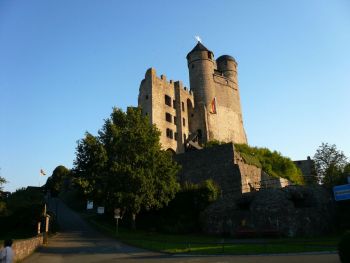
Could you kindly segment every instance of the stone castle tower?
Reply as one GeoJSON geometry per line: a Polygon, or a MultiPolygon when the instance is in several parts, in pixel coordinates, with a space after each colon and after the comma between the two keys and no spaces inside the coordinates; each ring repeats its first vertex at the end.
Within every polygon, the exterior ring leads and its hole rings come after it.
{"type": "Polygon", "coordinates": [[[199,148],[203,144],[209,141],[216,140],[224,142],[247,143],[246,135],[244,130],[237,76],[237,63],[233,57],[224,55],[215,60],[213,52],[207,49],[202,43],[198,42],[196,46],[188,53],[187,58],[190,82],[190,90],[183,86],[182,82],[178,81],[167,81],[164,75],[158,78],[154,69],[147,70],[145,77],[142,81],[140,87],[138,101],[139,106],[142,107],[144,114],[149,116],[151,123],[156,125],[161,132],[161,137],[160,141],[164,149],[170,149],[177,153],[181,153],[190,147],[199,148]]]}

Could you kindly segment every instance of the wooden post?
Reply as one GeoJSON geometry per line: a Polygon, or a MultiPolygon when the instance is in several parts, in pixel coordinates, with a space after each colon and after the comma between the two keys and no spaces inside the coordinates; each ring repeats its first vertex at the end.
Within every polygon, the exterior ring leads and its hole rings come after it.
{"type": "Polygon", "coordinates": [[[46,215],[45,220],[45,232],[43,234],[43,242],[44,244],[48,244],[48,236],[49,224],[49,220],[50,216],[48,215],[46,215]]]}

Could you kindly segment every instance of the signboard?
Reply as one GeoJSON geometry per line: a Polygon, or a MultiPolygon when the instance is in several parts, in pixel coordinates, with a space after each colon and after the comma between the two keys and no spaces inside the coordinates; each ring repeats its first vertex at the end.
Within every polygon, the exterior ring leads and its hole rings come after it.
{"type": "Polygon", "coordinates": [[[104,214],[104,207],[97,207],[97,213],[100,214],[104,214]]]}
{"type": "Polygon", "coordinates": [[[121,209],[119,208],[115,208],[114,211],[114,218],[116,219],[120,219],[121,217],[120,212],[121,214],[121,209]]]}
{"type": "Polygon", "coordinates": [[[93,209],[93,201],[87,201],[87,210],[93,209]]]}
{"type": "Polygon", "coordinates": [[[336,201],[339,201],[346,200],[350,199],[350,184],[345,184],[347,185],[341,185],[333,187],[334,196],[336,201]]]}

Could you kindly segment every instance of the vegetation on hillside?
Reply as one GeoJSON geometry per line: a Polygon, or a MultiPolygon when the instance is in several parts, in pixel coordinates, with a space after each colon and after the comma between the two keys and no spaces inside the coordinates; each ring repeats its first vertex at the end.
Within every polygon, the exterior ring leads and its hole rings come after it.
{"type": "MultiPolygon", "coordinates": [[[[302,184],[304,183],[302,174],[300,170],[293,162],[290,158],[282,156],[279,152],[270,150],[266,148],[252,147],[246,144],[234,144],[235,151],[239,152],[242,157],[246,163],[256,166],[260,168],[264,171],[271,176],[277,177],[281,177],[287,179],[296,184],[302,184]]],[[[206,143],[205,146],[206,148],[224,144],[225,143],[215,140],[213,140],[206,143]]]]}
{"type": "Polygon", "coordinates": [[[267,148],[251,147],[245,144],[235,144],[235,150],[239,152],[244,160],[249,164],[251,164],[261,168],[264,171],[271,176],[277,177],[281,177],[287,179],[292,182],[298,184],[303,184],[303,178],[302,174],[300,170],[293,162],[290,158],[282,156],[280,152],[268,150],[267,148]]]}

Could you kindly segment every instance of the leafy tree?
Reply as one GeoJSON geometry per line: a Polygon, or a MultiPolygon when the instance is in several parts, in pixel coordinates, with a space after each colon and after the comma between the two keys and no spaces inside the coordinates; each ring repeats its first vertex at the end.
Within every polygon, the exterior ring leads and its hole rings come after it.
{"type": "MultiPolygon", "coordinates": [[[[0,194],[0,216],[5,214],[6,212],[6,203],[1,199],[3,198],[1,194],[1,193],[0,194]]],[[[6,179],[0,176],[0,191],[0,193],[3,190],[3,187],[2,186],[7,183],[6,179]]]]}
{"type": "Polygon", "coordinates": [[[102,196],[105,203],[112,208],[115,207],[125,208],[128,212],[132,214],[133,224],[135,228],[136,215],[143,209],[160,208],[173,199],[179,187],[176,177],[179,167],[171,158],[170,154],[162,150],[159,141],[160,133],[154,125],[150,125],[148,118],[143,116],[140,108],[133,108],[129,107],[126,113],[119,109],[114,109],[109,119],[105,120],[105,122],[97,137],[89,135],[89,140],[81,141],[77,148],[77,156],[74,169],[79,178],[81,187],[88,193],[92,193],[95,197],[99,198],[98,191],[101,191],[102,196]]]}
{"type": "Polygon", "coordinates": [[[84,193],[88,198],[93,199],[97,202],[101,202],[104,198],[104,187],[106,184],[105,174],[107,159],[107,153],[103,145],[100,140],[96,137],[89,133],[85,133],[85,138],[78,141],[78,145],[76,151],[76,158],[74,162],[74,166],[73,173],[76,178],[76,183],[82,187],[84,193]]]}
{"type": "Polygon", "coordinates": [[[5,233],[13,232],[11,233],[25,234],[31,236],[34,234],[36,225],[39,220],[40,220],[43,208],[43,202],[44,198],[40,187],[36,187],[19,188],[6,199],[7,211],[5,216],[0,219],[2,219],[0,223],[2,231],[5,233]]]}
{"type": "Polygon", "coordinates": [[[52,174],[47,180],[45,187],[50,191],[53,196],[56,196],[62,189],[64,181],[67,180],[70,173],[70,170],[65,167],[61,165],[55,168],[52,174]]]}
{"type": "Polygon", "coordinates": [[[2,185],[6,184],[7,183],[6,179],[0,176],[0,191],[4,190],[3,189],[2,185]]]}
{"type": "MultiPolygon", "coordinates": [[[[3,187],[2,186],[7,183],[7,180],[4,178],[0,176],[0,191],[4,190],[3,189],[3,187]]],[[[1,171],[1,167],[0,169],[1,171]]]]}
{"type": "Polygon", "coordinates": [[[335,144],[322,143],[316,151],[314,158],[315,166],[319,182],[324,185],[330,187],[343,181],[344,181],[345,175],[350,169],[349,165],[347,162],[347,158],[343,152],[337,149],[335,144]]]}

